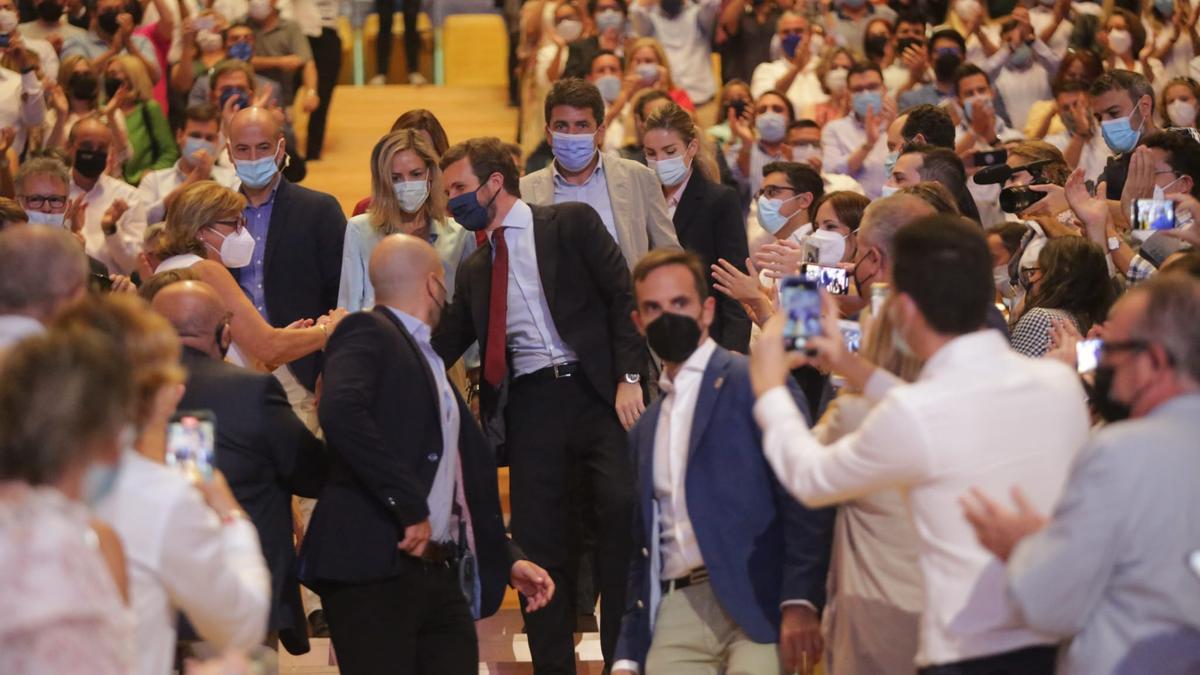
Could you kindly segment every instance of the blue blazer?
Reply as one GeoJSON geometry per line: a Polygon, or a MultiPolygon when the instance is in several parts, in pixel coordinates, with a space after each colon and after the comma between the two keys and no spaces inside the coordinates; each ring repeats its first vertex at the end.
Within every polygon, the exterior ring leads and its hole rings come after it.
{"type": "MultiPolygon", "coordinates": [[[[807,600],[819,609],[823,607],[835,512],[832,508],[811,511],[790,497],[779,484],[761,449],[761,432],[752,414],[755,397],[750,384],[747,358],[717,346],[704,373],[694,415],[685,479],[688,511],[714,593],[730,617],[755,642],[772,643],[778,640],[783,600],[807,600]]],[[[653,488],[654,438],[662,399],[651,405],[630,433],[639,497],[633,525],[635,548],[630,565],[626,612],[623,619],[614,660],[631,660],[643,665],[651,642],[653,624],[661,594],[658,510],[653,488]]],[[[806,417],[809,410],[800,389],[789,380],[790,391],[806,417]]]]}

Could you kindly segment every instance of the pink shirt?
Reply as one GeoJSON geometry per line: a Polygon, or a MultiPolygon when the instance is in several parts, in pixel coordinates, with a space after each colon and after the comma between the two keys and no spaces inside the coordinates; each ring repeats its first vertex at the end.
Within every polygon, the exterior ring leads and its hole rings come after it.
{"type": "Polygon", "coordinates": [[[153,88],[154,99],[158,102],[165,114],[168,110],[167,89],[167,82],[170,74],[168,59],[168,55],[171,45],[171,39],[163,40],[157,31],[158,23],[156,22],[141,26],[135,29],[134,33],[146,37],[154,47],[154,56],[157,61],[161,75],[153,88]]]}

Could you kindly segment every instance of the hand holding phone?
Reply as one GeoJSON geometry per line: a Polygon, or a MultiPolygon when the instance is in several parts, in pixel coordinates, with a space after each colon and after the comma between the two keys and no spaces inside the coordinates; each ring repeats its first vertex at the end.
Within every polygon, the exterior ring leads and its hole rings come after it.
{"type": "Polygon", "coordinates": [[[822,303],[818,284],[802,276],[793,276],[783,279],[780,288],[780,307],[786,318],[784,333],[785,349],[790,350],[805,350],[810,337],[822,335],[821,315],[822,303]]]}
{"type": "Polygon", "coordinates": [[[1077,371],[1081,374],[1089,373],[1095,370],[1098,366],[1103,340],[1098,338],[1093,338],[1080,341],[1076,343],[1076,357],[1077,371]]]}
{"type": "Polygon", "coordinates": [[[814,282],[830,293],[836,295],[846,295],[849,291],[849,279],[847,270],[841,267],[823,266],[806,262],[802,267],[802,274],[806,280],[814,282]]]}
{"type": "Polygon", "coordinates": [[[1133,230],[1143,232],[1175,229],[1177,224],[1175,214],[1175,203],[1169,199],[1136,199],[1131,214],[1131,226],[1133,230]]]}
{"type": "Polygon", "coordinates": [[[211,411],[199,410],[197,411],[181,411],[175,414],[168,425],[165,464],[191,477],[207,482],[213,478],[215,454],[215,416],[211,411]]]}

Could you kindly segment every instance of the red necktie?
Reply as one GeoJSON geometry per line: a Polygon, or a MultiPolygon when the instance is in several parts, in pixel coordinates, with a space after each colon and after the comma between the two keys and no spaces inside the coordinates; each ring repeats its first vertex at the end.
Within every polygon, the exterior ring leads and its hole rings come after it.
{"type": "Polygon", "coordinates": [[[506,367],[506,323],[508,274],[509,266],[507,245],[503,234],[504,228],[497,228],[491,238],[495,254],[492,264],[487,335],[483,370],[484,378],[493,388],[498,388],[505,375],[506,367]]]}

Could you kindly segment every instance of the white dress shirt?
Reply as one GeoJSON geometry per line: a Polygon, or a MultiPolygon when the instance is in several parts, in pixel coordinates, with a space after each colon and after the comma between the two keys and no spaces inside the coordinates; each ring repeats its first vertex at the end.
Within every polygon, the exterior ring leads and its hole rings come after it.
{"type": "MultiPolygon", "coordinates": [[[[1086,180],[1098,181],[1106,165],[1108,158],[1112,156],[1112,152],[1104,141],[1101,132],[1097,129],[1090,140],[1085,143],[1081,150],[1077,166],[1071,168],[1084,168],[1086,180]]],[[[1056,147],[1065,154],[1071,140],[1069,132],[1065,131],[1055,134],[1050,134],[1044,137],[1044,141],[1056,147]]]]}
{"type": "Polygon", "coordinates": [[[849,171],[848,158],[858,150],[868,139],[864,123],[852,112],[847,116],[828,122],[822,131],[821,140],[823,152],[822,165],[825,172],[848,175],[859,182],[870,199],[878,198],[887,179],[883,166],[888,152],[887,140],[885,130],[881,130],[876,142],[864,159],[857,173],[849,171]]]}
{"type": "MultiPolygon", "coordinates": [[[[805,116],[804,111],[813,109],[816,105],[827,102],[829,98],[822,88],[816,73],[817,59],[811,59],[805,68],[796,75],[786,93],[798,116],[805,116]]],[[[752,97],[756,100],[765,92],[776,89],[776,84],[780,78],[784,77],[792,66],[791,59],[780,58],[773,61],[763,62],[754,68],[750,85],[752,97]]]]}
{"type": "Polygon", "coordinates": [[[23,74],[0,67],[0,129],[7,128],[16,129],[11,149],[19,155],[23,150],[29,130],[41,125],[45,119],[46,109],[42,86],[35,71],[23,74]]]}
{"type": "Polygon", "coordinates": [[[695,409],[705,370],[716,347],[715,341],[708,337],[684,363],[672,381],[664,371],[658,384],[665,394],[655,430],[653,466],[654,495],[660,510],[660,532],[662,559],[662,580],[680,579],[705,564],[688,513],[685,489],[689,447],[695,409]]]}
{"type": "Polygon", "coordinates": [[[859,429],[826,448],[814,438],[785,387],[777,387],[758,399],[754,415],[764,430],[764,453],[784,486],[808,506],[819,507],[894,487],[905,493],[918,538],[919,561],[925,583],[918,666],[943,664],[1055,642],[1058,638],[1023,627],[1007,589],[1003,564],[980,545],[957,500],[975,486],[994,498],[1008,501],[1010,488],[1018,484],[1040,512],[1050,512],[1061,493],[1072,461],[1088,437],[1088,415],[1081,386],[1073,370],[1053,361],[1028,359],[1013,352],[999,332],[984,330],[954,338],[929,359],[916,383],[907,385],[880,368],[871,378],[863,395],[878,402],[859,429]]]}
{"type": "Polygon", "coordinates": [[[539,271],[534,237],[532,211],[524,201],[517,200],[502,223],[502,231],[508,250],[509,269],[508,278],[506,328],[507,332],[506,343],[512,357],[513,377],[528,374],[549,366],[578,361],[577,357],[558,332],[548,306],[539,271]]]}
{"type": "MultiPolygon", "coordinates": [[[[145,173],[138,187],[138,191],[142,201],[146,208],[146,220],[147,224],[160,222],[165,219],[165,198],[187,180],[187,175],[181,167],[182,160],[178,160],[174,166],[145,173]]],[[[222,186],[235,191],[240,188],[240,182],[233,169],[213,164],[209,178],[222,186]]]]}
{"type": "Polygon", "coordinates": [[[43,324],[31,317],[15,314],[0,315],[0,350],[9,348],[25,338],[45,331],[43,324]]]}
{"type": "Polygon", "coordinates": [[[146,207],[136,188],[118,179],[102,174],[90,191],[85,192],[72,181],[69,197],[73,200],[83,194],[86,204],[82,231],[85,241],[85,250],[88,255],[104,263],[112,273],[128,274],[136,267],[138,254],[142,249],[144,232],[146,227],[146,207]],[[117,198],[127,202],[128,208],[117,221],[116,230],[112,235],[105,236],[101,228],[101,222],[107,209],[117,198]]]}
{"type": "Polygon", "coordinates": [[[246,650],[261,644],[266,635],[271,596],[271,581],[254,525],[245,517],[223,525],[184,475],[127,449],[114,489],[98,505],[94,513],[114,528],[123,543],[129,578],[131,603],[136,616],[138,668],[139,675],[160,675],[171,672],[175,653],[177,613],[182,610],[202,638],[220,649],[246,650]]]}

